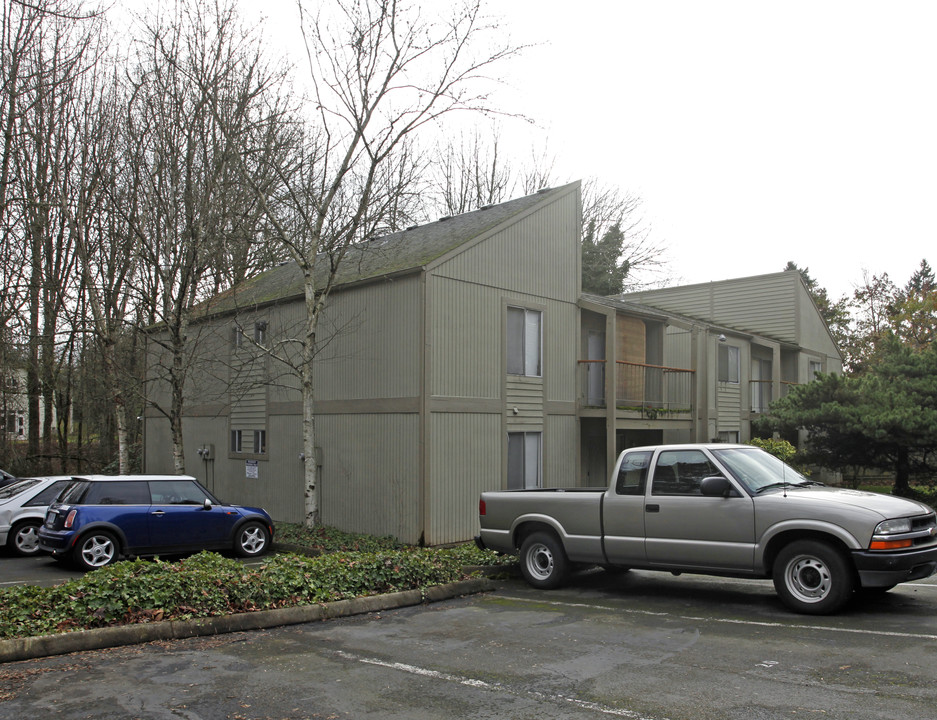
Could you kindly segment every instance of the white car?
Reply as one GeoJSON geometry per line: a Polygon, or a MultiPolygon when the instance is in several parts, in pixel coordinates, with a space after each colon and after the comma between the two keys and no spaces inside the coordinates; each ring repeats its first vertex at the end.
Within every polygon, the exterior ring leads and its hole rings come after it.
{"type": "Polygon", "coordinates": [[[72,479],[71,475],[47,477],[25,478],[4,487],[0,487],[0,547],[6,545],[13,554],[25,556],[40,553],[38,542],[38,531],[44,520],[48,506],[72,479]]]}
{"type": "Polygon", "coordinates": [[[6,486],[15,482],[19,479],[15,476],[0,468],[0,487],[6,486]]]}

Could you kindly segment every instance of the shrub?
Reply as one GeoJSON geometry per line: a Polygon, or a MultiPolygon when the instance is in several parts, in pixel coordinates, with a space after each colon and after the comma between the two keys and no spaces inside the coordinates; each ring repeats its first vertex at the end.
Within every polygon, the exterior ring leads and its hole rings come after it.
{"type": "Polygon", "coordinates": [[[390,551],[335,553],[314,557],[292,554],[278,554],[258,568],[250,568],[236,560],[206,551],[176,562],[134,560],[121,562],[89,572],[85,576],[51,588],[24,586],[0,589],[0,607],[5,608],[0,621],[0,638],[22,637],[133,623],[195,618],[331,601],[374,594],[420,588],[455,581],[465,576],[460,554],[411,548],[390,551]]]}
{"type": "Polygon", "coordinates": [[[324,526],[307,527],[294,523],[275,523],[275,537],[277,542],[297,545],[323,553],[330,552],[355,551],[361,552],[402,549],[405,545],[392,536],[383,536],[379,537],[342,531],[332,527],[324,526]]]}
{"type": "Polygon", "coordinates": [[[796,447],[786,440],[770,438],[753,438],[749,444],[760,448],[783,461],[790,464],[797,452],[796,447]]]}

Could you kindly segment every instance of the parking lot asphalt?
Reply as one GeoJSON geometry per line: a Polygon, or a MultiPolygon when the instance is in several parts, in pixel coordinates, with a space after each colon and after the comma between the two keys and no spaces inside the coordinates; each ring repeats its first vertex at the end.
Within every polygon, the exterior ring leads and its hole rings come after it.
{"type": "Polygon", "coordinates": [[[0,718],[40,717],[237,719],[288,718],[584,718],[619,717],[650,720],[795,718],[872,719],[931,718],[937,705],[937,583],[925,581],[903,585],[878,598],[858,598],[838,615],[827,617],[796,616],[783,609],[769,582],[632,572],[618,578],[597,571],[581,574],[565,589],[537,592],[518,579],[498,579],[495,591],[427,605],[274,629],[145,644],[0,665],[0,718]]]}

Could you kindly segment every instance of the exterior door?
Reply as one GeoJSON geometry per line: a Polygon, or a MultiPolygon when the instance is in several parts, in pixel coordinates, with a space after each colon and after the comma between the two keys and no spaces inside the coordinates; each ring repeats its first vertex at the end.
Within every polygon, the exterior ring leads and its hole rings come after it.
{"type": "Polygon", "coordinates": [[[606,553],[610,562],[620,565],[645,565],[647,560],[645,548],[645,495],[647,479],[653,451],[633,451],[625,453],[619,466],[615,485],[606,494],[603,510],[606,553]]]}
{"type": "Polygon", "coordinates": [[[703,450],[665,450],[658,453],[651,479],[651,490],[646,499],[645,509],[646,549],[649,563],[706,569],[750,571],[754,565],[754,508],[752,498],[739,490],[730,497],[704,497],[700,490],[700,482],[707,477],[724,475],[703,450]]]}
{"type": "MultiPolygon", "coordinates": [[[[586,403],[588,406],[599,407],[605,406],[605,362],[589,362],[586,364],[587,370],[587,399],[586,403]]],[[[605,333],[589,332],[587,339],[587,361],[601,361],[605,359],[605,333]]]]}

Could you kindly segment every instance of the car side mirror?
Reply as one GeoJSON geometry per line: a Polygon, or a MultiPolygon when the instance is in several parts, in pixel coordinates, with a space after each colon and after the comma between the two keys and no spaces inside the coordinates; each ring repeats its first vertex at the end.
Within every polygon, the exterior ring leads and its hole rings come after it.
{"type": "Polygon", "coordinates": [[[704,478],[701,482],[700,488],[702,495],[712,497],[722,497],[726,498],[734,496],[737,496],[737,492],[727,478],[720,476],[704,478]]]}
{"type": "Polygon", "coordinates": [[[212,509],[212,504],[209,498],[205,498],[203,504],[203,509],[207,511],[212,509]]]}

